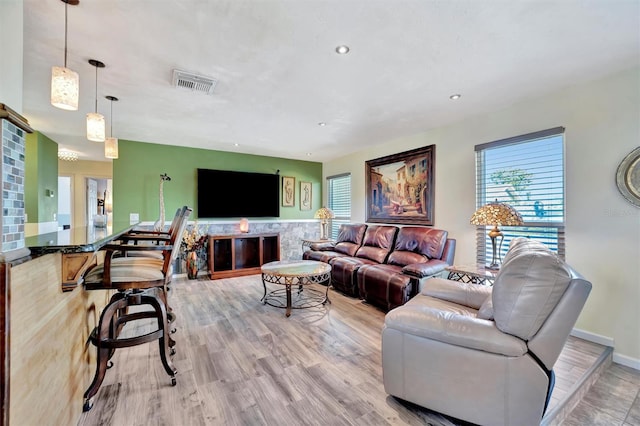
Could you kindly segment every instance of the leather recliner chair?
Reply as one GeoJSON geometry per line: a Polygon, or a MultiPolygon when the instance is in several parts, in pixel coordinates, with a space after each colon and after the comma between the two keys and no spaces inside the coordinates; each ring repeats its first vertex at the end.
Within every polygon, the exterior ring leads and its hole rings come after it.
{"type": "Polygon", "coordinates": [[[363,265],[357,271],[357,280],[359,288],[359,295],[368,302],[385,310],[389,310],[404,304],[419,291],[420,286],[426,279],[444,272],[445,266],[452,265],[455,252],[455,239],[447,239],[448,231],[430,228],[405,226],[399,230],[393,250],[388,257],[385,263],[379,264],[363,265]]]}
{"type": "Polygon", "coordinates": [[[332,267],[331,280],[332,287],[348,295],[357,297],[359,293],[356,274],[358,269],[364,265],[378,264],[385,262],[391,250],[393,249],[398,228],[394,226],[369,225],[366,230],[363,240],[362,246],[357,250],[354,257],[335,257],[329,261],[332,267]]]}
{"type": "Polygon", "coordinates": [[[539,425],[553,388],[553,367],[590,293],[591,285],[541,243],[518,237],[512,243],[492,287],[463,283],[436,278],[428,280],[422,292],[404,305],[387,313],[382,334],[383,381],[386,392],[396,397],[462,420],[483,425],[539,425]]]}

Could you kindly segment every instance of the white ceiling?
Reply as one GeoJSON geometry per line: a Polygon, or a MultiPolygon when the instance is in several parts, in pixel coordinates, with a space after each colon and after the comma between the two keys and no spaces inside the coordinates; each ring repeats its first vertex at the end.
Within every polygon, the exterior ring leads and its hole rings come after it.
{"type": "Polygon", "coordinates": [[[85,116],[95,106],[95,68],[87,62],[94,57],[107,65],[98,71],[98,111],[105,114],[109,136],[110,106],[106,94],[121,98],[113,107],[113,135],[123,139],[323,162],[364,148],[509,105],[517,101],[640,64],[640,0],[437,0],[290,0],[81,0],[78,6],[68,6],[68,67],[80,74],[80,110],[71,113],[49,105],[51,67],[64,65],[64,3],[59,0],[24,0],[24,67],[23,112],[32,126],[68,149],[80,152],[81,159],[104,160],[102,143],[89,142],[85,136],[85,116]],[[212,96],[171,86],[173,68],[213,77],[219,81],[212,96]],[[337,55],[335,48],[344,43],[352,49],[348,55],[337,55]],[[455,102],[448,97],[456,92],[463,96],[455,102]]]}

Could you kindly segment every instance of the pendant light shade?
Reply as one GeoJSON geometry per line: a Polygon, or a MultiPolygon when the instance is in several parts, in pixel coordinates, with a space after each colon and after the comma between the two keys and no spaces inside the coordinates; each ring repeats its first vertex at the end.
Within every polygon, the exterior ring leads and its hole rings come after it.
{"type": "Polygon", "coordinates": [[[64,66],[60,67],[56,66],[52,67],[51,82],[51,94],[50,99],[53,106],[61,109],[74,111],[78,109],[79,89],[79,75],[67,67],[67,8],[68,4],[77,5],[80,0],[62,0],[65,4],[65,26],[64,49],[64,66]]]}
{"type": "Polygon", "coordinates": [[[105,142],[105,123],[104,116],[97,112],[97,84],[98,78],[97,74],[98,68],[104,68],[106,64],[94,59],[90,59],[88,62],[96,68],[95,102],[95,112],[87,114],[87,139],[91,141],[100,142],[105,142]]]}
{"type": "Polygon", "coordinates": [[[105,121],[104,116],[98,113],[88,113],[86,117],[87,119],[87,139],[91,141],[100,142],[105,141],[105,121]]]}
{"type": "Polygon", "coordinates": [[[111,96],[105,96],[110,102],[111,116],[110,133],[110,137],[105,139],[105,157],[108,159],[118,159],[118,139],[113,136],[113,102],[118,100],[118,98],[111,96]]]}

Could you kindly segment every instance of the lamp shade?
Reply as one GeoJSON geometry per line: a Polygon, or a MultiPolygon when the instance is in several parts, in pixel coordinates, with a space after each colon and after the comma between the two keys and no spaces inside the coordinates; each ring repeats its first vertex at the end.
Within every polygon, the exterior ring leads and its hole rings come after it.
{"type": "Polygon", "coordinates": [[[334,218],[335,215],[334,215],[333,211],[328,208],[324,207],[322,207],[315,212],[314,217],[314,218],[319,219],[327,219],[334,218]]]}
{"type": "Polygon", "coordinates": [[[105,142],[105,121],[104,116],[98,113],[88,113],[86,117],[87,125],[87,139],[91,141],[100,142],[105,142]]]}
{"type": "Polygon", "coordinates": [[[51,104],[56,107],[65,110],[69,110],[73,111],[78,110],[79,86],[79,74],[67,68],[54,66],[52,67],[51,88],[51,104]]]}
{"type": "Polygon", "coordinates": [[[479,208],[472,216],[470,222],[473,225],[507,226],[518,226],[523,224],[523,218],[517,210],[508,204],[499,202],[496,200],[495,202],[491,202],[479,208]]]}
{"type": "Polygon", "coordinates": [[[118,139],[114,137],[109,137],[105,139],[105,157],[108,159],[118,159],[118,139]]]}

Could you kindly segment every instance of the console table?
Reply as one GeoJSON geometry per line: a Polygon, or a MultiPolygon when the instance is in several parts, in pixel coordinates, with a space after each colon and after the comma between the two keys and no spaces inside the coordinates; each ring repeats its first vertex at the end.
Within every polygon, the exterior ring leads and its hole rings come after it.
{"type": "Polygon", "coordinates": [[[280,239],[278,233],[250,234],[222,235],[208,235],[208,263],[210,279],[226,278],[260,273],[262,264],[280,260],[280,239]]]}

